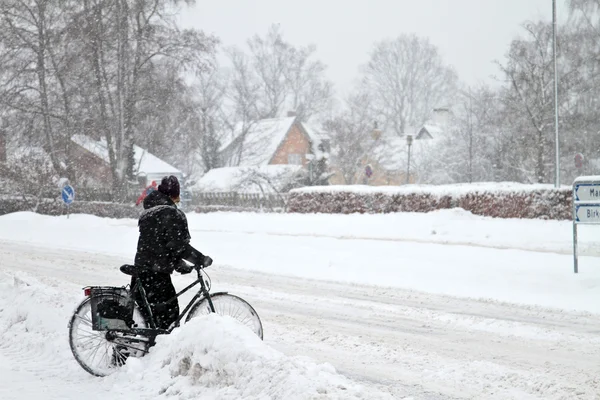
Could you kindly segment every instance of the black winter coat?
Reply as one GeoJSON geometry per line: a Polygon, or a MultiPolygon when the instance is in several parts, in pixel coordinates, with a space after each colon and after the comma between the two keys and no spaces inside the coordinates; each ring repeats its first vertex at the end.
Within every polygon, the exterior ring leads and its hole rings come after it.
{"type": "Polygon", "coordinates": [[[182,260],[185,259],[194,264],[200,264],[204,257],[200,252],[196,250],[189,244],[191,238],[188,228],[187,220],[184,213],[176,207],[170,197],[158,191],[153,191],[144,200],[143,205],[145,209],[139,219],[138,224],[140,234],[135,259],[135,264],[149,271],[165,273],[171,273],[182,265],[182,260]]]}

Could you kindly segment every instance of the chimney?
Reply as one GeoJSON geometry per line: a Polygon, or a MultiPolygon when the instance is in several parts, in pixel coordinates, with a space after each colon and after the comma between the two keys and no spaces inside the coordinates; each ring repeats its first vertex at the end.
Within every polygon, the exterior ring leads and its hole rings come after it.
{"type": "Polygon", "coordinates": [[[447,108],[435,108],[433,111],[433,123],[443,128],[447,127],[450,124],[452,115],[450,110],[447,108]]]}
{"type": "Polygon", "coordinates": [[[297,116],[295,111],[288,111],[287,113],[287,117],[295,117],[297,116]]]}

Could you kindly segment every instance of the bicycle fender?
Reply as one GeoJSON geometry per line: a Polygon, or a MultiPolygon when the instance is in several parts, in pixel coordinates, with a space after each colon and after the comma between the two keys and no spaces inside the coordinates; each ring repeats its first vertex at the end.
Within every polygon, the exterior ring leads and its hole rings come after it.
{"type": "Polygon", "coordinates": [[[228,294],[228,292],[217,292],[215,293],[211,293],[210,297],[214,297],[218,295],[228,294]]]}

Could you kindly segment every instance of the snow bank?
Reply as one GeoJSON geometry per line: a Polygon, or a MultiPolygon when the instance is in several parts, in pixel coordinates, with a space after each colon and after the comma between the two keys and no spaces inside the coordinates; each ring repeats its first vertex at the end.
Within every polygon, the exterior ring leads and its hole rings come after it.
{"type": "Polygon", "coordinates": [[[14,275],[0,274],[0,353],[11,360],[11,375],[18,376],[21,372],[30,375],[40,365],[44,365],[44,381],[59,379],[66,385],[62,390],[67,398],[73,398],[74,388],[69,389],[69,382],[88,382],[94,386],[94,393],[105,392],[109,398],[156,398],[162,395],[175,399],[390,399],[389,395],[375,393],[339,374],[328,364],[318,364],[306,357],[288,357],[267,345],[248,329],[231,318],[212,315],[195,319],[167,336],[160,336],[148,356],[140,359],[130,359],[123,369],[106,378],[95,378],[83,371],[72,355],[68,343],[67,323],[75,308],[83,298],[78,287],[56,281],[46,284],[27,274],[19,273],[14,275]]]}
{"type": "MultiPolygon", "coordinates": [[[[573,274],[572,239],[572,224],[567,221],[496,219],[477,216],[459,209],[426,213],[400,213],[380,215],[270,214],[230,213],[196,214],[188,215],[193,245],[215,259],[215,272],[223,266],[252,271],[303,278],[401,288],[464,297],[481,298],[551,307],[599,312],[600,265],[599,226],[580,226],[580,274],[573,274]]],[[[22,242],[29,246],[49,247],[58,254],[68,255],[69,249],[122,256],[123,263],[132,262],[138,239],[137,220],[104,219],[85,215],[72,215],[70,219],[25,213],[17,213],[0,217],[0,240],[22,242]]],[[[118,265],[101,266],[119,276],[118,265]]],[[[91,260],[89,265],[77,265],[72,268],[97,268],[91,260]]]]}
{"type": "Polygon", "coordinates": [[[186,399],[310,399],[392,399],[389,395],[367,391],[360,385],[338,374],[330,364],[318,364],[306,357],[288,357],[267,345],[248,329],[231,318],[213,315],[194,319],[170,335],[159,337],[156,345],[145,358],[128,360],[125,370],[119,373],[118,382],[136,392],[186,399]]]}
{"type": "Polygon", "coordinates": [[[71,354],[68,342],[67,324],[76,305],[82,300],[81,291],[74,285],[56,287],[58,281],[53,281],[48,285],[25,273],[19,273],[12,275],[1,273],[0,278],[0,353],[5,357],[12,359],[11,372],[27,374],[41,363],[47,366],[44,378],[58,378],[67,382],[73,381],[73,374],[79,374],[80,368],[71,354]]]}
{"type": "MultiPolygon", "coordinates": [[[[464,245],[496,248],[572,254],[572,223],[568,221],[509,219],[502,219],[478,216],[461,209],[449,209],[423,213],[357,214],[346,215],[334,214],[273,214],[225,212],[201,214],[191,213],[187,215],[193,245],[209,250],[215,242],[220,242],[222,234],[259,234],[263,235],[355,240],[413,241],[423,243],[464,245]]],[[[137,219],[112,219],[80,214],[55,217],[26,212],[20,212],[0,216],[0,239],[30,243],[40,246],[96,252],[130,257],[134,256],[138,238],[137,219]]],[[[600,227],[583,225],[579,229],[580,255],[600,256],[600,246],[597,239],[600,232],[600,227]]],[[[279,266],[276,271],[286,272],[285,266],[279,266]]]]}

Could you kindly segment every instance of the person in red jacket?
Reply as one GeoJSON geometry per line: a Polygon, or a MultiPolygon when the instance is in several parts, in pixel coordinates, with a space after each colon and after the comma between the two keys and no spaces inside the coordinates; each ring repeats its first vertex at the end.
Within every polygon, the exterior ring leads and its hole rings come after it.
{"type": "Polygon", "coordinates": [[[136,202],[136,206],[137,206],[143,202],[147,195],[154,191],[155,190],[157,190],[157,186],[156,181],[152,181],[151,185],[145,188],[141,195],[138,198],[136,202]]]}

